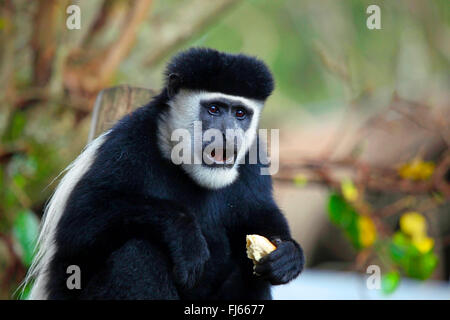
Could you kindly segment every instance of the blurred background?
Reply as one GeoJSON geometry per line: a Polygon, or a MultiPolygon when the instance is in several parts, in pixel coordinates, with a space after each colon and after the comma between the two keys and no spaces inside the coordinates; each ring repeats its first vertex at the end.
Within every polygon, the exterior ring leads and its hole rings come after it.
{"type": "Polygon", "coordinates": [[[293,236],[305,248],[307,269],[294,283],[274,288],[274,298],[287,299],[450,298],[450,62],[450,3],[446,0],[371,1],[255,0],[136,0],[46,1],[0,0],[0,299],[15,299],[14,293],[29,267],[43,209],[57,182],[51,182],[80,152],[87,142],[95,99],[102,89],[123,85],[160,90],[165,62],[177,51],[193,46],[204,46],[234,53],[241,52],[262,58],[274,72],[276,89],[263,114],[261,128],[280,129],[280,171],[274,176],[276,197],[290,223],[293,236]],[[366,10],[372,4],[378,5],[381,13],[381,29],[370,30],[366,23],[370,15],[366,10]],[[73,11],[66,11],[70,5],[78,5],[80,14],[80,29],[73,29],[73,11]],[[375,290],[370,290],[369,282],[375,285],[375,290]]]}

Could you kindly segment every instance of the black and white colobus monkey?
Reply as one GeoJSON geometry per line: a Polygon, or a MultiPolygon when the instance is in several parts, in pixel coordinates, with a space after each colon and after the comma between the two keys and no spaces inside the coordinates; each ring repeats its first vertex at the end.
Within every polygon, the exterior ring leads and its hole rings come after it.
{"type": "MultiPolygon", "coordinates": [[[[271,299],[270,284],[285,284],[300,273],[304,264],[302,249],[291,237],[287,222],[274,201],[270,175],[260,175],[261,163],[250,164],[243,160],[248,154],[249,146],[257,141],[258,120],[265,101],[273,89],[273,78],[265,64],[253,57],[223,53],[212,49],[194,48],[179,54],[167,65],[165,89],[148,104],[121,119],[114,127],[89,144],[83,152],[68,168],[46,209],[39,241],[39,248],[27,279],[34,282],[30,299],[271,299]],[[175,165],[171,159],[171,151],[175,143],[171,138],[173,130],[183,128],[192,133],[194,121],[202,121],[202,130],[219,129],[225,139],[223,150],[208,153],[209,163],[175,165]],[[276,242],[277,249],[260,261],[253,270],[253,262],[246,257],[245,238],[246,234],[260,234],[276,242]],[[242,129],[244,142],[240,148],[233,147],[231,161],[228,155],[227,129],[242,129]],[[72,264],[81,269],[81,289],[69,290],[66,283],[69,276],[67,269],[72,264]]],[[[200,152],[204,153],[206,144],[202,142],[200,152]]]]}

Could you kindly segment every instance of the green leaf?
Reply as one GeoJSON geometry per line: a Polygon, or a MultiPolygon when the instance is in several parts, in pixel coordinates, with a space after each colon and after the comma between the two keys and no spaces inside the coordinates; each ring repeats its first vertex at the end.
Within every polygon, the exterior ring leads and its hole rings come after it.
{"type": "Polygon", "coordinates": [[[25,177],[24,176],[20,174],[16,174],[13,178],[13,182],[17,185],[16,186],[22,189],[25,187],[27,181],[25,177]]]}
{"type": "Polygon", "coordinates": [[[382,281],[381,286],[382,284],[382,292],[386,294],[390,294],[394,292],[398,286],[400,281],[400,276],[398,272],[396,271],[392,271],[382,276],[382,281]]]}
{"type": "Polygon", "coordinates": [[[358,222],[359,216],[355,209],[341,196],[335,193],[332,193],[329,198],[328,205],[328,209],[329,215],[331,222],[338,226],[344,230],[346,235],[352,243],[356,249],[360,249],[361,247],[359,240],[359,235],[358,222]]]}
{"type": "Polygon", "coordinates": [[[362,247],[360,241],[358,223],[359,217],[356,213],[353,215],[351,215],[351,219],[346,229],[346,233],[353,245],[356,249],[361,249],[362,247]]]}
{"type": "Polygon", "coordinates": [[[428,279],[431,276],[435,269],[437,265],[439,260],[437,256],[431,251],[423,255],[422,266],[422,274],[424,278],[424,279],[428,279]]]}
{"type": "Polygon", "coordinates": [[[422,280],[428,279],[432,274],[438,263],[438,257],[431,251],[422,254],[413,244],[410,237],[401,232],[396,232],[392,238],[389,248],[391,258],[405,273],[409,277],[422,280]]]}
{"type": "Polygon", "coordinates": [[[13,141],[19,138],[22,134],[25,128],[26,123],[26,119],[25,114],[23,111],[17,111],[13,115],[9,126],[5,133],[4,140],[7,141],[13,141]]]}
{"type": "Polygon", "coordinates": [[[411,240],[404,233],[400,232],[396,232],[392,238],[392,241],[389,247],[391,259],[395,262],[405,267],[411,257],[419,255],[420,253],[411,242],[411,240]]]}
{"type": "Polygon", "coordinates": [[[419,255],[419,256],[412,257],[410,262],[407,266],[406,273],[409,277],[415,278],[421,280],[425,280],[429,278],[432,274],[436,267],[438,262],[437,256],[432,252],[427,252],[429,253],[419,255]]]}
{"type": "Polygon", "coordinates": [[[35,214],[31,210],[24,209],[19,212],[13,224],[13,233],[15,238],[20,245],[22,252],[22,261],[28,268],[31,264],[33,258],[34,250],[39,231],[39,221],[35,214]]]}
{"type": "Polygon", "coordinates": [[[5,201],[3,204],[4,208],[9,209],[10,209],[16,205],[18,204],[18,202],[17,198],[10,188],[7,188],[5,191],[5,201]]]}
{"type": "Polygon", "coordinates": [[[340,225],[346,210],[346,203],[344,199],[340,196],[338,194],[332,193],[329,198],[328,205],[328,210],[331,222],[332,222],[337,225],[340,225]]]}

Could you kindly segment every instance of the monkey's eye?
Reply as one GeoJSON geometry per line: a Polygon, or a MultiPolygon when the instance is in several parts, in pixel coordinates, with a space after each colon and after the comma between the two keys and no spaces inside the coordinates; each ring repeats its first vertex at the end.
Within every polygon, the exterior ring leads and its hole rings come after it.
{"type": "Polygon", "coordinates": [[[218,106],[211,104],[213,105],[208,106],[208,112],[211,114],[215,114],[216,116],[219,112],[219,107],[216,107],[218,106]]]}
{"type": "Polygon", "coordinates": [[[246,115],[246,111],[242,109],[237,109],[235,114],[238,119],[243,119],[246,115]]]}

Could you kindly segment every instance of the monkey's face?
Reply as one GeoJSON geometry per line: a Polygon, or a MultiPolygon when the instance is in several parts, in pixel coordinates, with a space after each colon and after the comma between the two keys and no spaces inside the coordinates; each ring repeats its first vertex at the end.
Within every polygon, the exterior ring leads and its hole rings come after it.
{"type": "Polygon", "coordinates": [[[246,98],[218,93],[181,89],[168,103],[170,107],[165,130],[159,132],[168,147],[164,152],[176,164],[180,164],[185,171],[199,184],[207,188],[216,189],[224,187],[234,182],[238,175],[238,166],[245,161],[245,155],[255,140],[260,113],[263,106],[263,102],[246,98]]]}
{"type": "Polygon", "coordinates": [[[206,166],[219,168],[222,167],[231,169],[236,163],[245,153],[248,148],[243,144],[247,143],[245,134],[250,128],[255,110],[247,103],[238,99],[218,95],[217,97],[211,96],[200,97],[199,119],[202,124],[203,139],[202,140],[202,152],[203,158],[202,164],[206,166]]]}

